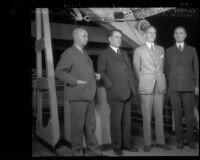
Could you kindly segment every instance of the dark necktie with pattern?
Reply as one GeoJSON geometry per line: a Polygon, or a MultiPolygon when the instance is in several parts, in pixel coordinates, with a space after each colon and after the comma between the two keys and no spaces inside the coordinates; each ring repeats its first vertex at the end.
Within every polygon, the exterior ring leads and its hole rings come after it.
{"type": "Polygon", "coordinates": [[[182,52],[182,46],[180,44],[178,48],[180,52],[181,54],[182,52]]]}
{"type": "Polygon", "coordinates": [[[121,53],[120,54],[120,49],[117,49],[117,54],[120,55],[121,53]]]}

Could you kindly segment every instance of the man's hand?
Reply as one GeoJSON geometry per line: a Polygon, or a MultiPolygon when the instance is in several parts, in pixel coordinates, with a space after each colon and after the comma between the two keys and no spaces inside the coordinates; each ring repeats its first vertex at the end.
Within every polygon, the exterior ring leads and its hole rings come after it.
{"type": "Polygon", "coordinates": [[[77,80],[76,83],[79,84],[86,84],[88,83],[82,80],[77,80]]]}
{"type": "Polygon", "coordinates": [[[199,95],[199,87],[197,85],[195,88],[195,95],[199,95]]]}
{"type": "Polygon", "coordinates": [[[96,75],[95,73],[96,79],[97,81],[101,79],[101,75],[96,73],[96,75]]]}

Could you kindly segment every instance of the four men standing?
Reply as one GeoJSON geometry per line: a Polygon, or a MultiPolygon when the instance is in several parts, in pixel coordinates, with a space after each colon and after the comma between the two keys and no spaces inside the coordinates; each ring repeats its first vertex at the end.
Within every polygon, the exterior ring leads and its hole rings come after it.
{"type": "MultiPolygon", "coordinates": [[[[177,44],[167,49],[166,58],[163,47],[155,44],[156,30],[153,26],[148,26],[145,33],[146,43],[135,49],[133,60],[133,66],[136,72],[139,83],[137,87],[133,74],[133,69],[129,58],[126,52],[120,49],[122,35],[121,31],[116,29],[109,32],[108,38],[110,46],[101,53],[98,59],[98,73],[101,74],[101,79],[106,89],[107,98],[110,108],[110,122],[111,140],[115,154],[119,155],[123,155],[122,150],[126,150],[136,152],[138,148],[134,148],[131,143],[131,100],[133,96],[138,90],[140,95],[143,120],[144,145],[144,151],[149,152],[152,146],[151,129],[151,120],[152,110],[154,111],[156,135],[156,146],[169,150],[172,148],[165,143],[163,120],[164,95],[166,92],[166,88],[169,90],[171,102],[175,117],[176,136],[179,150],[183,148],[183,136],[181,124],[182,113],[181,104],[182,100],[186,117],[187,134],[187,138],[190,148],[195,149],[196,147],[193,138],[193,118],[194,94],[199,95],[199,80],[198,59],[195,48],[191,47],[184,43],[186,36],[186,30],[182,27],[175,28],[174,36],[177,44]],[[166,82],[163,71],[166,66],[166,73],[167,81],[169,85],[166,87],[166,82]],[[181,47],[179,50],[179,44],[181,47]]],[[[81,28],[76,28],[73,32],[74,45],[68,49],[62,54],[61,58],[56,67],[56,77],[63,81],[67,86],[67,94],[70,105],[71,125],[71,134],[72,156],[83,156],[83,135],[85,135],[86,143],[88,150],[88,155],[98,156],[100,154],[95,133],[96,124],[95,119],[94,104],[93,100],[96,92],[96,80],[100,79],[94,71],[92,62],[83,47],[88,43],[88,34],[86,30],[81,28]]]]}

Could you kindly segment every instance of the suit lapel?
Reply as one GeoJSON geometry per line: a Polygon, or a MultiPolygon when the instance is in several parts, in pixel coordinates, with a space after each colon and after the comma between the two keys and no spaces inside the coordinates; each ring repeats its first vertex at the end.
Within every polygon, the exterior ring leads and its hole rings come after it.
{"type": "Polygon", "coordinates": [[[78,58],[80,58],[91,66],[92,70],[93,68],[93,66],[91,61],[87,54],[88,53],[84,50],[83,49],[84,55],[77,47],[73,46],[74,52],[78,58]]]}
{"type": "Polygon", "coordinates": [[[122,58],[127,66],[128,68],[130,64],[129,65],[129,60],[126,58],[128,58],[125,54],[121,52],[122,54],[121,53],[122,58]]]}
{"type": "Polygon", "coordinates": [[[109,48],[109,52],[113,58],[118,59],[120,61],[122,61],[121,57],[119,56],[121,55],[117,55],[114,50],[110,47],[109,48]]]}
{"type": "Polygon", "coordinates": [[[109,52],[113,58],[117,59],[118,60],[126,65],[126,67],[129,67],[129,64],[127,59],[123,52],[123,51],[120,50],[121,55],[116,54],[116,52],[110,47],[109,47],[111,51],[109,52]]]}
{"type": "Polygon", "coordinates": [[[186,43],[184,43],[183,51],[182,52],[180,58],[181,56],[181,59],[186,56],[187,48],[188,48],[186,43]]]}
{"type": "Polygon", "coordinates": [[[158,48],[156,44],[154,44],[155,53],[154,54],[155,61],[154,62],[157,67],[159,60],[159,52],[158,48]]]}
{"type": "Polygon", "coordinates": [[[147,52],[148,52],[147,57],[148,55],[150,59],[154,66],[155,64],[155,63],[152,56],[153,53],[152,52],[146,44],[144,46],[147,52]]]}
{"type": "Polygon", "coordinates": [[[77,55],[79,59],[80,58],[85,61],[85,59],[83,53],[81,53],[81,52],[77,47],[73,46],[74,52],[76,55],[76,57],[77,55]]]}
{"type": "Polygon", "coordinates": [[[92,68],[93,68],[93,65],[91,60],[89,56],[85,50],[83,50],[84,54],[84,56],[87,60],[92,68]]]}
{"type": "Polygon", "coordinates": [[[160,63],[162,63],[162,61],[164,57],[164,56],[161,52],[156,44],[155,43],[155,47],[156,61],[156,66],[160,66],[160,63]]]}
{"type": "Polygon", "coordinates": [[[177,47],[176,44],[175,44],[173,48],[174,53],[173,56],[178,59],[179,62],[181,58],[180,52],[177,47]]]}
{"type": "Polygon", "coordinates": [[[188,57],[187,53],[188,51],[188,47],[186,43],[184,43],[183,51],[182,52],[180,56],[180,61],[184,60],[182,59],[187,59],[188,57]]]}

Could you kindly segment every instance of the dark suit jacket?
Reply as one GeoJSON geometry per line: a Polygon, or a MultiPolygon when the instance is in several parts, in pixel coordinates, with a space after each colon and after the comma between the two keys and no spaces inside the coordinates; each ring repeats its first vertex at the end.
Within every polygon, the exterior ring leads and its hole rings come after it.
{"type": "Polygon", "coordinates": [[[171,47],[168,48],[166,52],[165,74],[166,74],[167,81],[169,88],[170,91],[194,91],[195,86],[199,86],[199,64],[197,55],[196,50],[195,48],[186,44],[184,44],[183,52],[181,54],[178,50],[177,46],[175,45],[171,47]]]}
{"type": "Polygon", "coordinates": [[[126,52],[122,50],[120,50],[121,54],[121,56],[116,54],[111,47],[109,47],[101,53],[98,59],[98,73],[100,73],[102,77],[102,80],[104,85],[107,90],[107,94],[114,99],[119,100],[124,100],[130,97],[131,90],[134,94],[136,92],[135,90],[135,86],[133,72],[130,60],[126,52]]]}
{"type": "Polygon", "coordinates": [[[94,96],[96,91],[96,86],[95,73],[93,67],[92,61],[91,60],[87,54],[84,50],[85,56],[81,53],[79,49],[73,45],[73,46],[68,49],[62,54],[60,59],[57,65],[55,72],[56,77],[66,83],[67,87],[67,98],[70,100],[89,100],[93,99],[94,96]],[[87,82],[87,84],[76,84],[76,80],[82,80],[87,82]]]}

